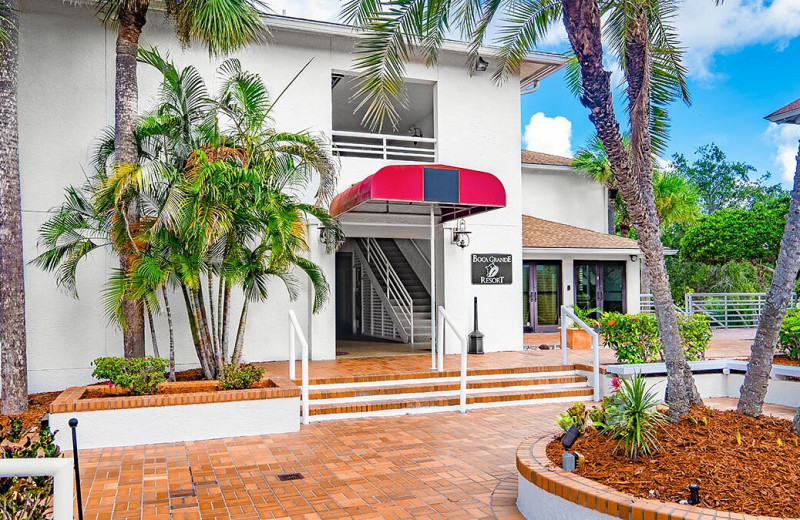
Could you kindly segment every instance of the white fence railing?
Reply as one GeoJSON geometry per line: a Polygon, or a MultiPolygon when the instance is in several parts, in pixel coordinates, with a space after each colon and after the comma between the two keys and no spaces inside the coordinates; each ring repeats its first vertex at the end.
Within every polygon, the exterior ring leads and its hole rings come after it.
{"type": "Polygon", "coordinates": [[[568,365],[567,340],[567,329],[570,324],[570,320],[577,324],[591,336],[592,340],[593,362],[593,383],[594,401],[599,402],[601,398],[600,366],[599,353],[599,337],[598,333],[583,321],[570,309],[566,305],[561,305],[561,337],[562,365],[568,365]]]}
{"type": "MultiPolygon", "coordinates": [[[[763,311],[766,300],[766,293],[686,293],[683,308],[675,307],[681,312],[692,314],[698,313],[708,315],[711,328],[743,328],[756,327],[763,311]]],[[[654,302],[651,294],[642,294],[640,298],[641,312],[654,313],[654,302]]],[[[797,295],[793,295],[791,306],[797,306],[797,295]]]]}
{"type": "Polygon", "coordinates": [[[302,420],[303,424],[309,424],[309,347],[296,316],[294,310],[289,310],[289,379],[295,380],[295,362],[296,358],[295,341],[296,337],[300,342],[301,346],[301,391],[302,413],[302,420]]]}
{"type": "Polygon", "coordinates": [[[459,339],[461,344],[460,373],[460,413],[466,413],[467,377],[467,340],[465,336],[453,322],[442,306],[438,306],[438,315],[437,336],[435,344],[432,350],[435,355],[438,351],[438,371],[442,372],[444,368],[444,344],[445,322],[459,339]]]}
{"type": "Polygon", "coordinates": [[[377,241],[373,238],[369,237],[360,239],[367,257],[367,263],[375,269],[375,275],[383,284],[385,295],[397,318],[404,333],[408,338],[410,343],[414,343],[415,339],[414,332],[414,302],[399,276],[377,241]]]}
{"type": "Polygon", "coordinates": [[[65,458],[21,458],[17,459],[0,459],[0,477],[27,477],[52,476],[54,480],[53,493],[53,513],[52,520],[73,520],[73,460],[65,458]]]}
{"type": "Polygon", "coordinates": [[[380,134],[334,130],[332,134],[333,150],[334,154],[344,157],[354,157],[404,161],[427,162],[436,162],[436,138],[415,137],[402,135],[380,134]]]}

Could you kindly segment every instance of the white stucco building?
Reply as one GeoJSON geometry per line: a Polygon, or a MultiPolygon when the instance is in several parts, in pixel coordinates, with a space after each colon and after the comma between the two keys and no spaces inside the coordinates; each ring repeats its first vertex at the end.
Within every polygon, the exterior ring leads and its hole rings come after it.
{"type": "MultiPolygon", "coordinates": [[[[273,93],[279,92],[310,59],[310,64],[274,109],[275,126],[286,131],[310,130],[328,136],[341,162],[339,193],[360,182],[360,199],[344,193],[333,202],[348,239],[339,254],[326,254],[314,222],[309,224],[310,258],[324,267],[335,297],[320,313],[312,315],[307,291],[293,303],[277,284],[269,301],[252,307],[244,353],[248,361],[286,360],[288,353],[288,308],[298,313],[311,347],[312,359],[334,359],[339,341],[352,347],[365,338],[387,338],[386,351],[429,347],[431,328],[431,208],[434,222],[435,299],[467,333],[472,327],[473,296],[478,298],[486,351],[523,349],[523,332],[555,331],[560,303],[636,312],[639,305],[639,260],[635,242],[607,234],[607,194],[604,188],[575,174],[566,158],[520,152],[520,97],[563,65],[562,56],[535,52],[527,56],[518,74],[498,87],[491,79],[492,49],[481,54],[490,64],[488,72],[465,70],[466,45],[446,42],[437,67],[412,62],[407,69],[410,109],[402,111],[400,128],[375,135],[363,126],[351,100],[355,35],[346,26],[271,16],[269,41],[237,53],[245,68],[262,76],[273,93]],[[453,243],[453,229],[463,219],[470,241],[465,249],[453,243]],[[497,275],[486,269],[492,258],[502,263],[497,275]],[[387,294],[385,279],[391,276],[398,286],[387,294]],[[390,194],[374,189],[381,177],[390,194]]],[[[23,0],[21,13],[19,107],[24,247],[26,263],[37,255],[37,231],[53,207],[61,203],[65,186],[84,182],[89,153],[100,130],[113,123],[115,34],[101,26],[91,8],[50,0],[23,0]]],[[[79,301],[57,291],[52,274],[26,266],[26,308],[30,391],[54,390],[91,381],[90,361],[100,356],[122,355],[121,335],[101,316],[100,293],[108,272],[117,262],[113,256],[99,254],[79,268],[79,301]]],[[[213,90],[217,65],[201,47],[181,49],[168,22],[152,12],[140,44],[167,50],[179,66],[196,65],[213,90]]],[[[175,298],[179,365],[184,368],[197,363],[180,298],[175,298]]],[[[140,109],[150,107],[160,79],[154,70],[140,64],[140,109]]],[[[163,320],[156,326],[167,337],[163,320]]],[[[458,343],[448,337],[448,349],[458,343]]]]}

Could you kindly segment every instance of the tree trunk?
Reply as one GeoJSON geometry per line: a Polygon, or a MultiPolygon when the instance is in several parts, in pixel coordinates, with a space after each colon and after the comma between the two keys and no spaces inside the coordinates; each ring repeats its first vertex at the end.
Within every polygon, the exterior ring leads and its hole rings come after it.
{"type": "Polygon", "coordinates": [[[166,286],[162,286],[162,291],[168,324],[169,336],[169,381],[176,381],[175,370],[175,355],[174,330],[172,316],[166,286]]]}
{"type": "MultiPolygon", "coordinates": [[[[774,351],[778,340],[780,328],[784,319],[800,267],[800,150],[799,148],[789,211],[773,278],[760,319],[755,339],[751,349],[751,355],[744,381],[740,391],[740,399],[737,407],[739,412],[749,416],[756,417],[760,415],[768,387],[774,351]]],[[[800,421],[800,411],[794,422],[796,432],[800,421]]]]}
{"type": "MultiPolygon", "coordinates": [[[[603,67],[603,54],[600,11],[596,0],[564,0],[564,22],[568,36],[581,68],[584,91],[581,101],[590,111],[589,117],[605,147],[618,187],[636,228],[646,267],[651,278],[657,319],[664,349],[668,373],[668,403],[672,417],[681,417],[687,414],[690,406],[690,397],[686,387],[686,362],[681,345],[665,267],[652,186],[652,180],[640,186],[640,177],[633,168],[645,169],[649,161],[641,155],[649,152],[649,134],[644,136],[641,121],[637,124],[632,111],[632,131],[639,134],[632,141],[632,147],[639,155],[633,164],[623,141],[614,109],[609,73],[603,67]]],[[[640,95],[646,95],[648,90],[642,88],[649,79],[643,76],[642,80],[634,80],[635,95],[631,99],[634,104],[640,95]]]]}
{"type": "Polygon", "coordinates": [[[155,327],[152,314],[150,310],[147,310],[146,313],[153,347],[154,355],[155,357],[159,358],[161,357],[159,352],[155,327]]]}
{"type": "Polygon", "coordinates": [[[231,290],[230,283],[226,280],[224,284],[224,294],[222,314],[221,325],[222,329],[221,342],[221,349],[223,360],[228,361],[228,348],[230,324],[229,325],[230,305],[230,296],[231,290]]]}
{"type": "Polygon", "coordinates": [[[190,325],[193,341],[198,359],[200,362],[205,378],[209,380],[213,379],[213,375],[201,335],[200,330],[200,324],[199,315],[194,304],[192,295],[186,286],[182,286],[182,291],[184,298],[190,325]]]}
{"type": "Polygon", "coordinates": [[[235,365],[240,364],[243,347],[244,338],[248,313],[248,300],[245,299],[243,306],[233,352],[231,362],[231,363],[235,365]]]}
{"type": "MultiPolygon", "coordinates": [[[[115,117],[115,160],[117,165],[128,164],[132,165],[138,163],[138,155],[135,134],[138,106],[137,60],[139,36],[145,23],[148,6],[147,2],[128,2],[129,8],[120,12],[116,52],[115,117]]],[[[123,336],[125,357],[141,357],[145,355],[144,313],[142,303],[126,297],[122,304],[126,324],[123,328],[123,336]]],[[[138,222],[139,216],[138,203],[134,201],[127,209],[127,220],[132,223],[138,222]]],[[[124,252],[120,257],[120,264],[125,273],[129,272],[131,261],[124,252]]]]}
{"type": "Polygon", "coordinates": [[[28,407],[24,277],[18,137],[17,91],[18,71],[18,14],[19,4],[17,0],[4,0],[7,7],[2,27],[7,37],[6,42],[0,42],[0,361],[2,373],[2,414],[23,414],[28,407]]]}

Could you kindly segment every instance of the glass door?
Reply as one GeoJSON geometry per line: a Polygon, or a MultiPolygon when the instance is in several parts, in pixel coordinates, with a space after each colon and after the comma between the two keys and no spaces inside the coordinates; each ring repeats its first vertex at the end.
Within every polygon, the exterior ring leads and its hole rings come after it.
{"type": "Polygon", "coordinates": [[[583,309],[595,308],[603,312],[626,312],[625,263],[621,262],[575,262],[575,301],[577,306],[583,309]]]}
{"type": "Polygon", "coordinates": [[[557,330],[560,318],[561,292],[561,271],[559,262],[525,262],[523,266],[523,320],[526,332],[552,332],[557,330]]]}

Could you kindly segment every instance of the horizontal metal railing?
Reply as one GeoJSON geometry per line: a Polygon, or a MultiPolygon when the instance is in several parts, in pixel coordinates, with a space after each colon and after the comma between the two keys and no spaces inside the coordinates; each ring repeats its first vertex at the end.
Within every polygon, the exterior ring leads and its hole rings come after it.
{"type": "Polygon", "coordinates": [[[334,130],[332,133],[333,153],[342,157],[354,157],[417,162],[436,162],[436,138],[414,137],[410,136],[334,130]]]}
{"type": "Polygon", "coordinates": [[[384,289],[387,300],[398,319],[399,324],[410,343],[415,343],[414,304],[413,299],[378,242],[374,238],[369,237],[360,239],[367,261],[375,270],[374,274],[384,285],[384,289]]]}
{"type": "MultiPolygon", "coordinates": [[[[709,317],[709,321],[712,328],[737,328],[756,327],[763,311],[766,300],[766,293],[686,293],[684,303],[684,308],[679,310],[688,314],[704,314],[709,317]]],[[[650,313],[654,312],[654,302],[651,294],[642,294],[640,299],[641,305],[641,311],[650,313]]],[[[796,305],[797,297],[793,294],[792,305],[796,305]]]]}

